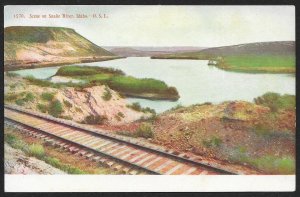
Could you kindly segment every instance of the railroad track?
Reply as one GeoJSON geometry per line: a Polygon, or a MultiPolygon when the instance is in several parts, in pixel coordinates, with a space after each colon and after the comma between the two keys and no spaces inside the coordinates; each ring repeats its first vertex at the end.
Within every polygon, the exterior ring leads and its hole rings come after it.
{"type": "Polygon", "coordinates": [[[214,165],[200,161],[193,157],[192,158],[183,153],[179,153],[175,151],[149,145],[144,145],[136,141],[132,141],[117,135],[99,131],[67,120],[56,118],[43,114],[22,109],[18,107],[5,105],[4,113],[5,119],[5,124],[11,125],[18,128],[27,134],[42,139],[47,142],[81,156],[83,156],[94,161],[103,163],[112,168],[130,174],[154,174],[177,175],[197,175],[244,174],[244,172],[238,170],[224,169],[217,165],[214,165]]]}

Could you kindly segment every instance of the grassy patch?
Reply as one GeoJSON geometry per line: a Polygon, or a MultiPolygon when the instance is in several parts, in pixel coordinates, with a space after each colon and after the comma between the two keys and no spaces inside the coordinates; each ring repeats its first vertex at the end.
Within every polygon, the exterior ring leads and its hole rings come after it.
{"type": "Polygon", "coordinates": [[[31,156],[33,156],[37,158],[42,159],[44,156],[45,158],[45,152],[43,146],[39,144],[31,144],[30,146],[29,144],[28,150],[28,154],[31,156]]]}
{"type": "Polygon", "coordinates": [[[256,56],[250,55],[246,55],[248,56],[226,56],[225,59],[226,64],[228,64],[233,67],[249,67],[247,68],[256,67],[286,67],[291,68],[295,67],[295,57],[293,56],[286,56],[266,55],[254,55],[256,56]]]}

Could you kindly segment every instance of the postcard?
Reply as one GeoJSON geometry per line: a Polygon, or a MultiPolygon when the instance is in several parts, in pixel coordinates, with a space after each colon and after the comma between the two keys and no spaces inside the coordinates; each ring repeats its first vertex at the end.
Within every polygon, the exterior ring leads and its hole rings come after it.
{"type": "Polygon", "coordinates": [[[295,6],[254,6],[148,5],[9,5],[4,7],[4,111],[5,191],[291,191],[295,190],[296,125],[295,72],[296,65],[295,50],[295,6]]]}

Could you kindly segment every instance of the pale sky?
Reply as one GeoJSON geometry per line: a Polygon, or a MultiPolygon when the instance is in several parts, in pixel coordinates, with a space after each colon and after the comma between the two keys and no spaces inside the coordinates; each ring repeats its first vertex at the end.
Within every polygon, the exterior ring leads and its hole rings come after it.
{"type": "Polygon", "coordinates": [[[4,26],[57,26],[73,28],[83,36],[100,46],[188,46],[211,47],[254,42],[269,41],[295,40],[295,10],[294,6],[106,6],[102,5],[82,6],[38,6],[32,5],[30,6],[5,6],[4,15],[4,26]],[[92,18],[84,19],[58,19],[50,18],[28,19],[29,14],[64,14],[106,14],[109,19],[96,19],[92,18]],[[26,19],[18,19],[14,18],[14,14],[24,14],[26,19]]]}

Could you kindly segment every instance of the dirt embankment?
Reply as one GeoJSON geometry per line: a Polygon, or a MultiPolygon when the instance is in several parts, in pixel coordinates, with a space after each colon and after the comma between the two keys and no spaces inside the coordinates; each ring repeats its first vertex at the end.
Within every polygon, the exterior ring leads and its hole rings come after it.
{"type": "Polygon", "coordinates": [[[243,101],[237,101],[235,102],[227,102],[217,105],[206,104],[202,105],[196,105],[189,107],[183,107],[176,110],[163,113],[153,122],[153,130],[155,134],[155,142],[182,151],[190,151],[200,155],[207,156],[218,159],[250,165],[262,169],[267,170],[271,173],[279,173],[276,168],[282,164],[282,173],[292,173],[290,167],[294,165],[293,161],[295,157],[295,110],[281,110],[276,113],[271,112],[270,108],[243,101]]]}
{"type": "MultiPolygon", "coordinates": [[[[153,136],[151,142],[180,151],[199,155],[205,158],[211,158],[228,163],[244,165],[258,170],[268,174],[295,174],[295,125],[296,115],[295,110],[280,110],[275,113],[268,107],[244,101],[234,101],[213,105],[208,103],[204,104],[193,105],[189,107],[183,107],[165,112],[157,116],[155,120],[148,121],[152,128],[153,136]]],[[[123,131],[134,132],[145,121],[139,121],[131,124],[108,127],[100,126],[100,128],[117,132],[123,131]]]]}
{"type": "Polygon", "coordinates": [[[103,85],[90,87],[81,89],[70,87],[60,88],[42,87],[31,84],[21,77],[9,77],[5,76],[5,103],[8,104],[20,105],[25,108],[40,112],[48,113],[51,115],[71,120],[82,123],[115,125],[118,125],[132,122],[141,118],[146,118],[152,115],[151,114],[133,110],[132,108],[128,107],[129,103],[116,92],[103,85]]]}

